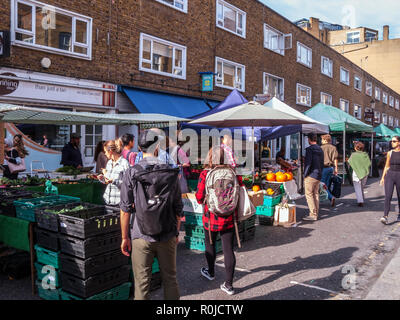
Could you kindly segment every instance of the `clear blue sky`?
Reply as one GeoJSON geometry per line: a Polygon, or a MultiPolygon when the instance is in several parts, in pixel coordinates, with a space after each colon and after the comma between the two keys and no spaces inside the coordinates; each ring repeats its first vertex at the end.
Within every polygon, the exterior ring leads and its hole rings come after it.
{"type": "Polygon", "coordinates": [[[389,25],[390,29],[389,38],[400,38],[400,0],[327,0],[260,0],[275,11],[284,16],[292,22],[303,18],[316,17],[324,21],[354,27],[362,26],[378,30],[380,39],[382,38],[382,33],[383,25],[389,25]]]}

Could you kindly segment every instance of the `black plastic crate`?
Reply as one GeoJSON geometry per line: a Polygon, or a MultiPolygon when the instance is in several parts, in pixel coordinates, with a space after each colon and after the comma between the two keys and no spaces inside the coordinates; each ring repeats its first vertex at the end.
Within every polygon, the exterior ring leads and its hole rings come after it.
{"type": "Polygon", "coordinates": [[[101,292],[112,288],[122,284],[123,283],[128,282],[130,269],[129,266],[125,265],[109,271],[100,274],[95,276],[90,277],[86,280],[80,279],[71,275],[61,272],[61,281],[63,290],[64,290],[82,298],[86,298],[101,292]]]}
{"type": "MultiPolygon", "coordinates": [[[[78,238],[85,239],[95,236],[116,231],[120,229],[120,214],[119,210],[112,211],[109,207],[87,203],[80,203],[85,209],[75,212],[59,214],[59,231],[64,234],[70,235],[78,238]]],[[[73,208],[74,204],[70,204],[69,207],[73,208]]]]}
{"type": "Polygon", "coordinates": [[[274,222],[274,218],[273,216],[271,217],[267,216],[257,215],[259,224],[262,225],[272,226],[274,222]]]}
{"type": "Polygon", "coordinates": [[[86,279],[97,274],[128,264],[129,260],[127,256],[123,255],[120,249],[118,249],[113,251],[93,257],[86,259],[82,259],[74,257],[69,255],[63,254],[60,255],[60,270],[65,273],[75,276],[81,279],[86,279]]]}
{"type": "Polygon", "coordinates": [[[254,227],[256,226],[252,227],[244,231],[244,241],[247,241],[253,239],[255,236],[256,227],[254,227]]]}
{"type": "Polygon", "coordinates": [[[120,248],[121,240],[121,229],[119,231],[99,236],[86,239],[86,240],[73,237],[66,235],[59,235],[60,244],[61,252],[69,255],[85,259],[111,251],[115,250],[120,248]]]}
{"type": "Polygon", "coordinates": [[[53,232],[43,229],[39,228],[35,228],[36,239],[36,243],[41,247],[54,251],[58,251],[60,250],[59,237],[57,233],[53,232]]]}
{"type": "Polygon", "coordinates": [[[31,192],[23,190],[13,189],[5,188],[7,189],[0,189],[0,214],[12,217],[16,217],[16,209],[14,205],[14,200],[28,199],[33,197],[31,192]]]}

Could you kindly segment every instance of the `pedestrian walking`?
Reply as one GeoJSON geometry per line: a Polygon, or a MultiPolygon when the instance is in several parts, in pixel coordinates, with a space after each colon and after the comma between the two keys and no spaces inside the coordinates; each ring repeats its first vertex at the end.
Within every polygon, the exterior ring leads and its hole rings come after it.
{"type": "Polygon", "coordinates": [[[386,163],[384,169],[381,180],[380,181],[380,185],[384,185],[385,191],[384,216],[379,220],[384,224],[388,224],[388,216],[390,209],[390,205],[394,189],[394,186],[396,186],[397,195],[399,207],[399,214],[396,220],[400,222],[400,136],[394,136],[391,140],[391,144],[393,149],[387,153],[386,163]]]}
{"type": "Polygon", "coordinates": [[[131,253],[135,290],[135,300],[149,300],[150,287],[152,275],[152,267],[154,256],[158,258],[164,293],[164,298],[168,300],[178,300],[180,297],[178,284],[176,276],[176,262],[177,244],[179,240],[180,219],[183,215],[183,209],[182,196],[178,180],[179,169],[167,164],[156,157],[157,147],[154,151],[152,147],[158,140],[157,136],[148,137],[148,131],[144,131],[139,135],[138,144],[143,153],[143,157],[138,164],[128,169],[124,176],[121,192],[121,221],[122,237],[121,252],[128,257],[131,253]],[[135,214],[130,235],[129,230],[130,217],[133,212],[133,204],[135,209],[135,214]]]}
{"type": "Polygon", "coordinates": [[[319,208],[319,195],[320,181],[322,177],[322,172],[324,161],[324,154],[321,148],[317,143],[317,135],[312,133],[308,135],[308,141],[310,146],[306,148],[305,165],[304,175],[305,177],[305,193],[307,202],[309,209],[309,215],[303,218],[303,220],[310,221],[314,221],[318,220],[319,208]]]}
{"type": "Polygon", "coordinates": [[[337,175],[338,171],[338,152],[336,147],[331,144],[332,140],[331,135],[327,134],[322,136],[321,135],[321,140],[322,144],[321,148],[324,154],[324,164],[322,172],[321,182],[325,183],[327,187],[328,198],[331,203],[331,206],[334,207],[335,203],[335,199],[330,190],[331,183],[333,175],[337,175]]]}
{"type": "Polygon", "coordinates": [[[368,177],[370,170],[371,165],[371,161],[368,155],[364,150],[364,144],[361,142],[356,142],[354,147],[356,151],[352,153],[348,161],[348,162],[353,170],[352,178],[357,200],[358,206],[363,208],[365,198],[364,197],[364,189],[367,182],[368,177]]]}
{"type": "Polygon", "coordinates": [[[137,154],[136,152],[132,151],[132,149],[134,146],[134,136],[131,134],[127,133],[123,135],[122,136],[120,140],[121,140],[123,147],[122,156],[128,161],[131,166],[135,165],[135,161],[137,154]]]}
{"type": "Polygon", "coordinates": [[[198,203],[205,203],[204,208],[204,213],[202,219],[205,232],[205,245],[206,249],[205,254],[208,266],[201,268],[201,275],[210,280],[215,280],[215,274],[216,246],[217,235],[220,234],[224,257],[225,273],[225,281],[220,287],[224,292],[230,295],[234,295],[233,281],[236,259],[233,249],[235,230],[235,214],[237,220],[237,210],[238,202],[239,186],[243,186],[241,177],[236,175],[232,166],[224,162],[226,154],[223,148],[219,146],[215,146],[209,150],[204,169],[200,174],[196,195],[198,203]],[[222,191],[223,197],[217,196],[222,193],[218,192],[222,191]],[[220,214],[224,211],[228,215],[220,214]],[[219,214],[213,209],[217,209],[219,214]]]}

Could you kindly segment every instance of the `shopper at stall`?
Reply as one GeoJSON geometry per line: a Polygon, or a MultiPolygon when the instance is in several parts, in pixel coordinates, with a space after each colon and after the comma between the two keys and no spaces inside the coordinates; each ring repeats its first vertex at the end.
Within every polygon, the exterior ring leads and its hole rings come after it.
{"type": "Polygon", "coordinates": [[[109,160],[105,154],[104,148],[105,142],[106,141],[100,141],[97,145],[95,151],[94,160],[96,163],[96,173],[102,173],[102,169],[105,169],[108,161],[109,160]]]}
{"type": "MultiPolygon", "coordinates": [[[[237,215],[237,209],[230,215],[223,217],[209,211],[207,204],[204,204],[204,213],[202,219],[205,232],[205,243],[206,249],[205,254],[208,266],[201,268],[201,275],[210,280],[214,280],[215,275],[216,245],[217,236],[219,233],[222,241],[222,246],[224,257],[225,273],[226,271],[225,282],[220,287],[224,292],[230,295],[234,295],[233,280],[236,260],[233,248],[235,234],[234,219],[234,214],[237,215]],[[210,239],[212,240],[212,245],[210,239]]],[[[201,172],[197,188],[196,196],[197,202],[203,204],[209,195],[206,192],[206,185],[207,177],[213,169],[220,168],[224,169],[229,168],[233,169],[231,165],[223,163],[226,156],[224,149],[218,145],[209,150],[204,170],[201,172]]],[[[244,185],[240,176],[236,176],[239,185],[242,186],[244,185]]]]}
{"type": "Polygon", "coordinates": [[[331,206],[334,207],[335,203],[335,199],[330,191],[331,180],[333,175],[337,175],[338,171],[338,152],[335,146],[331,145],[332,140],[331,135],[327,134],[321,137],[322,144],[321,148],[324,154],[324,164],[322,172],[322,176],[321,180],[327,187],[328,198],[331,203],[331,206]]]}
{"type": "Polygon", "coordinates": [[[304,173],[305,193],[307,202],[309,209],[309,215],[303,218],[303,220],[312,221],[318,220],[319,208],[319,195],[320,181],[322,176],[322,172],[324,161],[324,154],[321,148],[317,143],[317,135],[312,133],[308,135],[308,141],[310,146],[306,148],[305,165],[304,173]]]}
{"type": "Polygon", "coordinates": [[[132,150],[134,146],[134,137],[132,134],[126,133],[120,138],[123,146],[122,156],[128,161],[131,166],[135,165],[135,161],[137,154],[136,152],[132,151],[132,150]]]}
{"type": "Polygon", "coordinates": [[[291,165],[284,159],[285,155],[285,151],[284,150],[280,150],[276,155],[276,163],[280,165],[282,170],[287,171],[291,169],[291,165]]]}
{"type": "Polygon", "coordinates": [[[24,159],[30,153],[26,149],[23,142],[23,138],[21,134],[16,134],[13,138],[12,142],[6,139],[5,141],[6,145],[5,152],[5,158],[8,164],[3,166],[4,170],[3,172],[3,176],[9,179],[14,180],[18,178],[18,174],[26,169],[24,166],[22,159],[24,159]]]}
{"type": "Polygon", "coordinates": [[[185,171],[190,168],[190,161],[186,153],[174,140],[174,139],[169,138],[169,147],[167,151],[175,163],[177,163],[178,167],[180,168],[179,181],[182,193],[188,193],[189,191],[187,182],[188,172],[189,171],[185,171]]]}
{"type": "Polygon", "coordinates": [[[371,163],[370,159],[368,155],[364,150],[364,144],[361,142],[356,142],[354,147],[355,151],[351,155],[348,162],[353,170],[353,176],[352,174],[353,183],[356,195],[358,206],[362,207],[364,204],[364,188],[367,182],[368,176],[370,171],[371,163]]]}
{"type": "Polygon", "coordinates": [[[399,206],[399,214],[396,220],[400,222],[400,136],[394,136],[391,140],[391,144],[393,149],[387,153],[386,164],[380,181],[380,185],[384,185],[385,191],[384,216],[379,220],[384,224],[388,224],[388,216],[390,209],[390,205],[394,189],[394,186],[396,186],[397,195],[399,206]]]}
{"type": "Polygon", "coordinates": [[[158,141],[158,136],[148,136],[148,130],[139,135],[138,144],[143,153],[143,158],[135,167],[130,167],[125,174],[121,188],[121,220],[122,238],[121,249],[123,254],[127,256],[131,253],[134,278],[135,300],[145,300],[149,299],[153,259],[158,258],[164,292],[164,298],[168,300],[178,300],[180,296],[176,275],[176,264],[177,244],[179,240],[180,220],[183,214],[182,196],[178,181],[179,170],[172,168],[155,156],[158,146],[155,150],[151,147],[158,141]],[[153,214],[144,219],[144,215],[148,210],[148,199],[153,200],[152,190],[162,190],[157,202],[157,209],[152,210],[153,214]],[[135,210],[135,215],[130,237],[129,232],[129,222],[134,204],[135,210]],[[142,183],[146,183],[149,187],[144,189],[142,183]]]}
{"type": "Polygon", "coordinates": [[[233,151],[232,146],[233,143],[232,138],[230,134],[226,134],[222,137],[221,146],[223,148],[227,158],[228,164],[232,166],[234,168],[238,167],[237,166],[236,158],[233,151]]]}
{"type": "Polygon", "coordinates": [[[129,164],[127,160],[123,158],[121,154],[122,150],[119,148],[118,143],[114,140],[110,140],[105,143],[105,154],[109,160],[107,163],[106,168],[102,170],[103,174],[98,176],[99,180],[107,185],[103,198],[106,205],[113,206],[119,206],[120,202],[120,190],[122,182],[124,172],[129,168],[129,164]]]}
{"type": "Polygon", "coordinates": [[[83,165],[81,152],[79,147],[80,141],[81,136],[77,133],[72,133],[70,139],[70,143],[66,144],[62,150],[62,158],[60,164],[64,165],[65,166],[72,166],[76,168],[81,168],[83,165]]]}

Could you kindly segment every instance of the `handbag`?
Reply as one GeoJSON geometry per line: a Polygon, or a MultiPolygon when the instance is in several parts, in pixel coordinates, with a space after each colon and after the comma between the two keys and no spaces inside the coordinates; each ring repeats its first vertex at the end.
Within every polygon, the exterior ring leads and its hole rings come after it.
{"type": "Polygon", "coordinates": [[[244,187],[240,187],[239,193],[238,208],[238,222],[246,220],[251,217],[255,214],[256,210],[249,196],[245,187],[243,186],[244,187]]]}
{"type": "Polygon", "coordinates": [[[8,166],[11,174],[22,172],[26,170],[25,162],[23,158],[21,158],[21,163],[19,164],[14,164],[9,161],[8,162],[8,166]]]}

